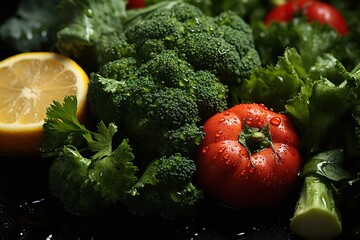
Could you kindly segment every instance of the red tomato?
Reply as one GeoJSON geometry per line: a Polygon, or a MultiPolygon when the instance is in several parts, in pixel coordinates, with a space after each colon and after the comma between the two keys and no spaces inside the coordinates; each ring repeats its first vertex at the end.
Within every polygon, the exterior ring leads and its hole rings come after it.
{"type": "Polygon", "coordinates": [[[326,23],[333,27],[333,28],[337,30],[340,35],[345,35],[348,31],[348,27],[346,21],[339,11],[330,5],[322,2],[314,2],[308,6],[304,9],[304,14],[308,19],[310,22],[315,21],[317,21],[323,24],[326,23]]]}
{"type": "Polygon", "coordinates": [[[145,1],[147,0],[128,0],[126,7],[128,9],[141,8],[145,7],[145,1]]]}
{"type": "Polygon", "coordinates": [[[284,115],[272,111],[260,104],[239,104],[208,119],[204,124],[205,136],[199,147],[198,154],[195,161],[197,166],[196,176],[199,184],[206,192],[220,202],[230,207],[239,208],[265,207],[274,205],[285,199],[292,190],[299,178],[301,160],[298,148],[300,144],[298,136],[288,118],[284,115]]]}
{"type": "Polygon", "coordinates": [[[272,10],[268,14],[265,18],[265,24],[268,25],[273,21],[280,22],[287,22],[292,20],[295,16],[299,15],[303,16],[310,22],[317,21],[322,24],[326,23],[333,27],[340,35],[345,35],[348,31],[348,27],[346,21],[339,11],[331,5],[327,3],[322,2],[313,0],[291,0],[283,4],[277,6],[272,10]]]}

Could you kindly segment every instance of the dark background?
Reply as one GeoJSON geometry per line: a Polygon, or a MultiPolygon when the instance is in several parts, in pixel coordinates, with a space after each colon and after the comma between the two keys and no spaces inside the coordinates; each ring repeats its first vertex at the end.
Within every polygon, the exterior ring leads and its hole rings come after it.
{"type": "MultiPolygon", "coordinates": [[[[284,239],[291,240],[299,239],[292,234],[289,228],[289,222],[294,210],[294,205],[298,195],[293,196],[285,203],[275,208],[244,211],[235,210],[224,207],[215,202],[209,201],[194,218],[182,221],[173,221],[164,219],[160,217],[142,217],[134,215],[121,206],[117,206],[105,215],[96,217],[81,217],[73,215],[64,210],[60,202],[48,192],[47,171],[50,163],[43,159],[31,158],[11,158],[4,156],[0,156],[0,236],[1,240],[13,239],[17,240],[40,239],[44,240],[73,239],[81,240],[112,239],[143,239],[147,238],[168,239],[221,239],[263,239],[280,240],[284,239]]],[[[1,22],[14,15],[19,1],[7,1],[7,7],[0,9],[1,22]]],[[[3,42],[0,42],[0,60],[16,53],[3,42]]]]}

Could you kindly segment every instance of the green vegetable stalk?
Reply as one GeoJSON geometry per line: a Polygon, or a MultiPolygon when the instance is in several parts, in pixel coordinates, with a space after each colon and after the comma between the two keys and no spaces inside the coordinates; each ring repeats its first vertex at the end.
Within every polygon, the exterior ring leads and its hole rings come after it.
{"type": "Polygon", "coordinates": [[[332,190],[316,176],[305,177],[300,197],[296,205],[295,212],[291,220],[290,227],[294,233],[306,239],[331,239],[341,233],[342,229],[341,217],[336,207],[336,204],[333,195],[332,190]]]}
{"type": "Polygon", "coordinates": [[[291,220],[290,225],[291,230],[296,234],[306,239],[330,239],[342,233],[342,225],[339,204],[340,200],[339,196],[342,192],[340,187],[336,187],[341,181],[351,179],[352,175],[348,171],[344,170],[344,151],[341,149],[333,149],[316,154],[307,161],[303,168],[301,175],[304,179],[301,192],[295,208],[294,214],[291,220]]]}

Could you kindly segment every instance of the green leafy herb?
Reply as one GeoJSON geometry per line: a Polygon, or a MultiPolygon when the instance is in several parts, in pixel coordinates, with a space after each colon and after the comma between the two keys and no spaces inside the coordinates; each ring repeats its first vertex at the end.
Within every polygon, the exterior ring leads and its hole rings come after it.
{"type": "Polygon", "coordinates": [[[64,100],[64,104],[55,101],[47,111],[47,117],[44,124],[45,135],[41,144],[40,149],[44,157],[53,157],[53,162],[49,170],[49,182],[51,192],[61,200],[66,209],[76,214],[85,215],[103,213],[110,206],[124,199],[127,193],[137,180],[136,174],[139,169],[133,164],[134,156],[132,150],[127,139],[123,139],[121,143],[113,150],[112,141],[117,128],[114,124],[110,124],[107,128],[104,123],[100,122],[97,127],[97,132],[92,132],[78,122],[76,115],[76,97],[72,96],[67,96],[64,100]],[[77,150],[81,147],[82,154],[77,150]]]}

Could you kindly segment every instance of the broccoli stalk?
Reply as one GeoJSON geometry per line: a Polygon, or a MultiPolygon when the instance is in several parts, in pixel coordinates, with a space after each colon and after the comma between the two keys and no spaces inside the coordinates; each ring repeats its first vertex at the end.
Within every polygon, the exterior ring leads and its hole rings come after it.
{"type": "Polygon", "coordinates": [[[340,211],[340,196],[343,188],[341,188],[342,180],[348,180],[354,178],[349,172],[345,170],[343,162],[344,158],[344,153],[342,149],[333,149],[316,154],[307,161],[302,170],[301,175],[304,180],[301,192],[295,207],[294,213],[290,223],[291,230],[296,234],[307,239],[330,239],[338,235],[342,232],[342,225],[340,211]]]}
{"type": "Polygon", "coordinates": [[[334,199],[332,191],[322,180],[315,176],[305,177],[301,193],[295,208],[295,212],[291,220],[290,228],[296,234],[306,239],[331,239],[342,232],[342,227],[341,218],[334,199]]]}

